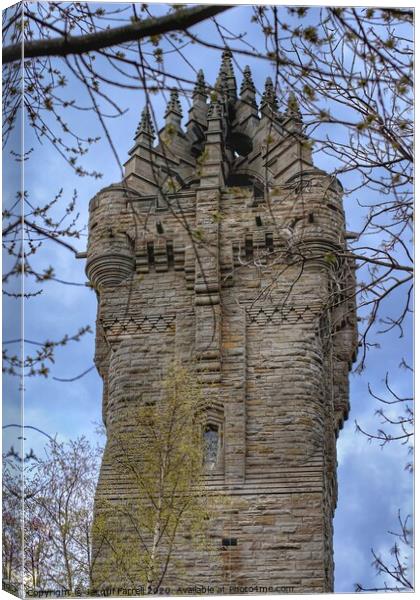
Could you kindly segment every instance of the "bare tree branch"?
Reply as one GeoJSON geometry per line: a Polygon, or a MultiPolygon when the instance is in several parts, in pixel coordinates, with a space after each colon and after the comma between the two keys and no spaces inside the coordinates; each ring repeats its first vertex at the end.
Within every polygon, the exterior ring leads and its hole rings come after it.
{"type": "MultiPolygon", "coordinates": [[[[129,25],[84,35],[71,37],[66,35],[61,38],[45,39],[25,42],[24,55],[25,59],[44,56],[67,56],[73,54],[81,54],[117,45],[123,43],[142,39],[146,37],[163,34],[172,31],[183,30],[229,9],[230,5],[207,5],[188,9],[178,10],[162,17],[133,22],[129,25]]],[[[3,65],[22,59],[22,43],[6,46],[3,50],[3,65]]]]}

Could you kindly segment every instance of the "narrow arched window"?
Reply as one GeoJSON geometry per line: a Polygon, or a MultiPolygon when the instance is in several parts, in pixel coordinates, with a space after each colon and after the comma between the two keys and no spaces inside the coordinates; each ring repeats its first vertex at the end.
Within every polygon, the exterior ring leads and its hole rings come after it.
{"type": "Polygon", "coordinates": [[[218,461],[219,451],[219,426],[212,424],[208,424],[204,431],[204,463],[207,469],[212,470],[214,469],[218,461]]]}

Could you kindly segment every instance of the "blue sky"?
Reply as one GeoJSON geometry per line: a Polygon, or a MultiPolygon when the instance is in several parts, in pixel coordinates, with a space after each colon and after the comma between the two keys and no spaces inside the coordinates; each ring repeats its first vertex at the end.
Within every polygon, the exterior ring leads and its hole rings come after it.
{"type": "MultiPolygon", "coordinates": [[[[404,514],[412,512],[411,477],[404,469],[408,450],[396,442],[381,449],[376,443],[369,444],[366,438],[355,432],[354,423],[356,419],[366,430],[375,432],[379,425],[375,410],[380,407],[368,394],[368,382],[379,395],[385,390],[384,377],[388,370],[394,391],[404,396],[411,395],[411,374],[397,367],[403,357],[411,364],[411,331],[408,323],[405,337],[401,339],[394,332],[383,337],[380,349],[370,350],[366,369],[361,375],[351,374],[351,414],[338,440],[339,480],[339,499],[335,522],[335,587],[337,592],[351,592],[357,581],[369,587],[383,583],[374,577],[370,552],[371,546],[385,555],[394,541],[386,532],[395,528],[398,508],[404,514]]],[[[101,421],[101,380],[94,369],[79,381],[64,383],[39,377],[27,379],[25,385],[25,423],[39,427],[62,440],[85,434],[94,439],[96,424],[101,421]]],[[[32,203],[45,205],[63,186],[65,199],[70,200],[75,187],[79,192],[80,223],[87,223],[88,200],[102,187],[120,179],[120,172],[108,145],[102,140],[90,150],[83,163],[86,168],[103,171],[102,181],[77,177],[59,155],[47,144],[39,146],[28,127],[25,132],[26,149],[33,146],[35,150],[25,165],[25,185],[32,203]]],[[[25,338],[32,340],[58,339],[66,333],[73,334],[82,325],[94,326],[96,311],[96,295],[86,286],[65,286],[48,281],[41,296],[27,301],[25,307],[25,338]]],[[[108,126],[122,163],[126,160],[143,105],[143,95],[140,91],[114,90],[113,96],[127,111],[120,119],[108,119],[108,126]]],[[[51,375],[60,378],[73,378],[93,364],[94,335],[88,333],[81,341],[56,350],[56,362],[51,369],[51,375]]],[[[36,256],[36,264],[44,268],[53,263],[61,279],[82,283],[86,281],[83,260],[75,260],[70,253],[55,245],[46,245],[36,256]]],[[[214,83],[219,66],[219,54],[194,46],[187,56],[196,68],[204,68],[207,81],[214,83]]],[[[229,27],[252,34],[248,7],[237,7],[219,19],[229,27]]],[[[15,421],[18,396],[15,382],[6,380],[7,390],[4,396],[3,417],[4,423],[15,421]]],[[[4,307],[3,339],[16,338],[16,303],[5,300],[4,307]]],[[[238,60],[241,67],[250,64],[256,86],[261,90],[266,76],[272,75],[270,64],[262,64],[241,56],[238,60]]],[[[82,131],[89,131],[89,135],[103,135],[99,123],[93,119],[90,113],[82,112],[68,118],[82,131]]],[[[355,198],[363,199],[363,191],[344,199],[349,229],[356,230],[361,217],[355,198]]],[[[17,173],[3,181],[5,204],[9,195],[15,195],[17,173]]],[[[35,432],[26,434],[26,444],[40,452],[44,439],[35,432]]],[[[178,59],[172,54],[166,66],[194,79],[193,72],[186,67],[184,73],[178,59]]],[[[158,95],[151,97],[156,115],[162,119],[165,100],[158,95]]],[[[74,84],[67,92],[81,103],[86,99],[79,85],[74,84]]],[[[4,447],[9,448],[11,443],[17,445],[17,432],[5,430],[4,447]]],[[[317,155],[316,165],[331,170],[330,160],[317,155]]],[[[86,246],[86,236],[73,244],[83,251],[86,246]]],[[[390,300],[391,305],[398,308],[402,298],[396,297],[390,300]]],[[[353,181],[344,177],[341,181],[345,187],[353,186],[353,181]]],[[[188,104],[183,99],[184,115],[188,104]]],[[[242,76],[237,73],[238,85],[242,76]]]]}

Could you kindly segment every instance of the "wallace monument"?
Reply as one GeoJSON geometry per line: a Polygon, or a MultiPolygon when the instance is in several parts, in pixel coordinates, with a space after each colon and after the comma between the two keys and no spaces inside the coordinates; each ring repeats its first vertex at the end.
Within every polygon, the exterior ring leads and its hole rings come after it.
{"type": "MultiPolygon", "coordinates": [[[[198,585],[253,590],[255,586],[276,592],[283,588],[296,592],[332,592],[334,583],[333,518],[337,501],[336,440],[349,411],[348,376],[357,348],[354,263],[346,248],[346,230],[342,201],[343,189],[338,180],[313,165],[311,140],[305,135],[301,110],[292,92],[284,112],[280,112],[273,82],[268,78],[261,96],[257,94],[249,67],[244,68],[240,89],[237,85],[231,53],[224,51],[219,76],[213,88],[207,86],[203,72],[199,71],[186,123],[176,89],[171,91],[163,128],[157,134],[148,98],[126,163],[124,180],[101,190],[91,201],[86,273],[98,296],[96,366],[103,380],[103,415],[107,438],[96,495],[96,520],[107,521],[101,510],[104,500],[111,506],[135,500],[135,493],[110,451],[115,437],[133,427],[139,403],[153,403],[162,392],[162,378],[175,360],[192,368],[210,405],[204,434],[210,439],[206,487],[229,498],[210,526],[215,553],[196,550],[187,536],[177,552],[177,566],[169,564],[166,580],[170,586],[184,582],[198,585]]],[[[109,587],[138,582],[135,571],[124,577],[108,568],[110,547],[94,538],[96,580],[109,587]]],[[[116,519],[110,525],[127,554],[137,552],[134,532],[116,519]]],[[[130,450],[135,461],[135,442],[130,450]]]]}

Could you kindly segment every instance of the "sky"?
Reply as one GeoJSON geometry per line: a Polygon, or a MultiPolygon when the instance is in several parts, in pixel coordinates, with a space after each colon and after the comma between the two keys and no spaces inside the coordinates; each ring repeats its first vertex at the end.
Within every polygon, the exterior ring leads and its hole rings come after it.
{"type": "MultiPolygon", "coordinates": [[[[403,357],[410,363],[412,346],[411,325],[407,324],[405,338],[392,333],[383,338],[380,348],[370,351],[365,372],[350,375],[351,395],[351,413],[338,439],[338,468],[339,498],[334,524],[335,592],[352,592],[357,581],[367,587],[382,585],[382,580],[375,578],[372,563],[371,547],[386,556],[394,540],[387,532],[396,528],[398,509],[404,515],[412,512],[412,493],[411,476],[403,469],[407,459],[407,449],[396,442],[381,448],[355,431],[355,419],[367,431],[375,432],[380,424],[375,411],[380,405],[368,394],[368,382],[379,396],[385,391],[384,375],[388,371],[393,388],[401,396],[411,395],[411,375],[397,366],[403,357]]],[[[51,377],[26,378],[24,400],[24,418],[26,424],[36,426],[59,440],[72,439],[83,434],[96,441],[96,427],[101,421],[101,405],[102,383],[95,369],[72,383],[55,381],[53,377],[65,379],[74,377],[93,365],[94,334],[87,334],[82,339],[57,350],[55,364],[51,366],[51,377]]],[[[77,177],[50,144],[38,145],[30,128],[25,127],[25,147],[35,149],[24,165],[25,187],[33,204],[44,204],[62,188],[68,201],[77,187],[80,224],[86,225],[88,201],[99,189],[121,179],[121,173],[108,144],[103,139],[90,150],[82,163],[88,168],[104,172],[101,180],[77,177]]],[[[74,334],[79,327],[90,324],[94,330],[96,310],[96,296],[86,285],[70,286],[48,281],[41,296],[25,302],[25,340],[60,339],[65,333],[74,334]]],[[[144,102],[143,94],[136,90],[116,90],[112,96],[126,111],[122,117],[106,121],[121,163],[126,160],[144,102]]],[[[82,284],[86,282],[84,260],[75,260],[70,253],[56,245],[46,244],[36,256],[36,264],[43,268],[52,263],[61,279],[82,284]]],[[[219,68],[218,54],[195,45],[186,55],[195,68],[204,68],[207,81],[214,82],[219,68]]],[[[4,378],[3,424],[17,422],[19,405],[19,393],[16,381],[4,378]]],[[[248,8],[239,6],[218,19],[228,27],[253,35],[248,8]]],[[[3,340],[15,339],[19,321],[16,301],[4,299],[3,340]]],[[[83,111],[68,117],[79,129],[93,135],[103,135],[100,125],[89,112],[83,111]]],[[[363,190],[344,199],[348,229],[356,230],[362,216],[355,199],[363,199],[363,190]]],[[[270,66],[242,58],[238,59],[241,68],[250,63],[256,87],[261,90],[266,76],[271,75],[270,66]]],[[[4,205],[16,194],[19,171],[14,163],[3,180],[4,205]]],[[[25,432],[26,446],[41,452],[45,437],[33,431],[25,432]]],[[[13,444],[17,447],[19,434],[14,429],[5,429],[3,445],[6,450],[13,444]]],[[[165,102],[159,95],[151,98],[156,116],[162,119],[165,102]]],[[[67,92],[82,104],[86,99],[80,86],[73,84],[67,92]]],[[[179,57],[171,55],[166,67],[180,70],[179,57]]],[[[71,242],[81,251],[86,250],[86,229],[81,239],[71,242]]],[[[316,165],[329,171],[329,159],[318,155],[316,165]]],[[[343,185],[350,187],[353,181],[341,178],[343,185]]],[[[398,306],[402,298],[396,297],[389,301],[398,306]]],[[[186,77],[193,78],[192,71],[185,66],[186,77]]],[[[188,103],[183,99],[184,117],[188,103]]],[[[238,85],[242,76],[237,73],[238,85]]],[[[25,352],[32,350],[27,344],[25,352]]]]}

